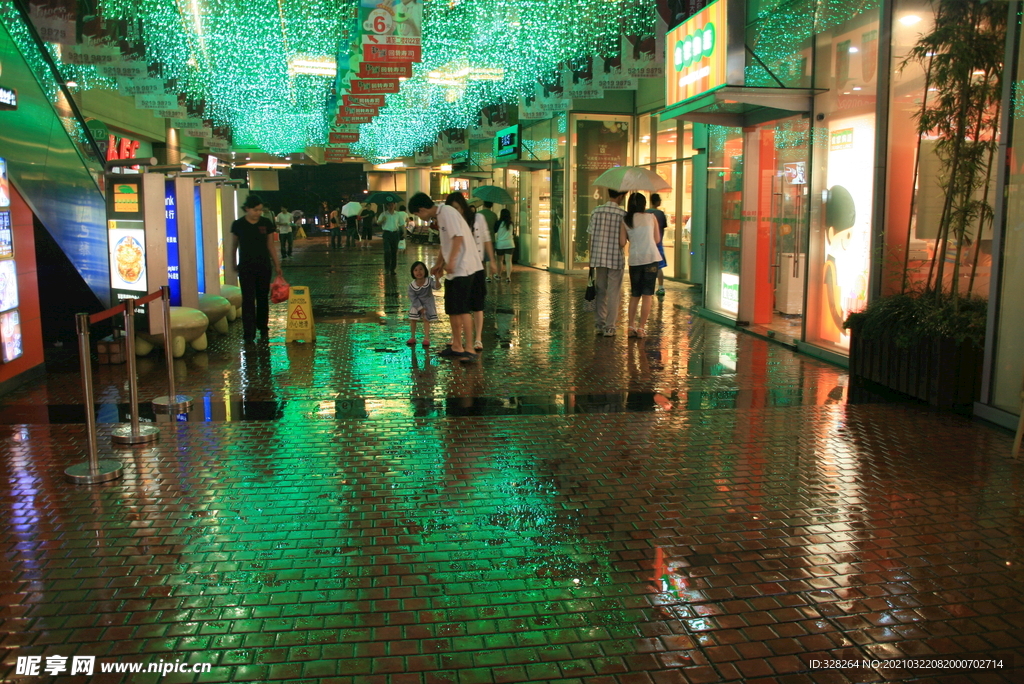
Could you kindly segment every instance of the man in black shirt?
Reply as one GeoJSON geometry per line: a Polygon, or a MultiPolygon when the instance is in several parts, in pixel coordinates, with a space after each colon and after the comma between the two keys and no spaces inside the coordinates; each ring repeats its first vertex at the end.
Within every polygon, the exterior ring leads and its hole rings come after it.
{"type": "Polygon", "coordinates": [[[250,193],[243,206],[244,216],[232,223],[233,245],[230,260],[237,274],[242,294],[242,310],[244,342],[253,343],[258,329],[263,341],[267,341],[269,337],[269,294],[272,265],[278,276],[282,274],[273,236],[276,231],[274,222],[262,216],[263,202],[259,196],[250,193]]]}

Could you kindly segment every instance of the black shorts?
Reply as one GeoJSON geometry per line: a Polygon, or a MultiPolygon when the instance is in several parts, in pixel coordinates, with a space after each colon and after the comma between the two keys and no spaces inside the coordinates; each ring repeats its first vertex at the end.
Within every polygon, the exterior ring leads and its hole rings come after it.
{"type": "Polygon", "coordinates": [[[645,295],[654,295],[659,267],[659,262],[654,262],[650,264],[629,267],[630,287],[630,293],[632,297],[639,297],[645,295]]]}
{"type": "Polygon", "coordinates": [[[472,282],[469,305],[471,312],[484,311],[486,295],[486,274],[484,269],[476,272],[471,276],[472,282]]]}
{"type": "Polygon", "coordinates": [[[514,253],[515,249],[513,248],[505,248],[501,249],[495,249],[497,255],[510,255],[514,253]]]}
{"type": "Polygon", "coordinates": [[[470,313],[469,302],[473,276],[463,276],[444,280],[444,300],[445,312],[448,316],[452,316],[470,313]]]}

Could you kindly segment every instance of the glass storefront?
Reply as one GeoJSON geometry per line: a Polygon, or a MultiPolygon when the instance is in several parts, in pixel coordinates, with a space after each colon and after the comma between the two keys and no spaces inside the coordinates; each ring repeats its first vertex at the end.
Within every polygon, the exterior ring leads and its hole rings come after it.
{"type": "Polygon", "coordinates": [[[586,269],[589,259],[589,234],[587,230],[591,213],[608,200],[606,191],[593,185],[598,176],[611,167],[628,165],[630,159],[631,127],[633,116],[574,114],[570,119],[572,141],[570,163],[570,176],[572,180],[571,198],[573,205],[570,209],[571,223],[569,227],[572,235],[571,246],[572,269],[586,269]]]}
{"type": "Polygon", "coordinates": [[[743,220],[743,182],[744,162],[743,147],[744,137],[742,128],[712,125],[708,129],[707,231],[707,269],[705,291],[705,308],[733,319],[737,318],[739,311],[741,252],[741,228],[743,220]]]}
{"type": "Polygon", "coordinates": [[[849,336],[842,325],[850,313],[862,310],[867,304],[871,258],[874,169],[879,25],[878,11],[836,10],[823,15],[816,37],[815,86],[828,91],[815,97],[814,154],[811,176],[811,205],[805,341],[837,353],[848,354],[849,336]]]}

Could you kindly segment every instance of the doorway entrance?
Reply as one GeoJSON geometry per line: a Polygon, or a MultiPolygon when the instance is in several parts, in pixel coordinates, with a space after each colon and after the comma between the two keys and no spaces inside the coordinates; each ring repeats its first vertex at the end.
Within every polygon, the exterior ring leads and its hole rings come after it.
{"type": "Polygon", "coordinates": [[[802,339],[807,258],[810,164],[810,121],[806,116],[798,115],[767,123],[746,131],[746,161],[748,169],[757,169],[757,174],[746,180],[744,190],[744,216],[756,218],[757,231],[744,231],[740,319],[749,321],[750,329],[792,345],[802,339]]]}

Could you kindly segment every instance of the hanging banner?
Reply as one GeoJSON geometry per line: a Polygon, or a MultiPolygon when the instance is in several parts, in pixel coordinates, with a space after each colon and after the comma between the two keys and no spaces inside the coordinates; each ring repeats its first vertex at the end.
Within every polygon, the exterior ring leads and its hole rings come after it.
{"type": "Polygon", "coordinates": [[[40,3],[33,2],[28,4],[29,17],[37,32],[42,40],[67,46],[73,46],[76,42],[76,2],[51,2],[44,6],[40,3]]]}
{"type": "Polygon", "coordinates": [[[385,95],[381,94],[367,95],[359,95],[345,94],[343,97],[343,104],[346,106],[378,107],[379,108],[385,106],[385,95]]]}
{"type": "Polygon", "coordinates": [[[148,74],[148,68],[145,63],[133,60],[127,60],[119,59],[106,64],[100,64],[97,68],[98,72],[103,76],[110,78],[140,79],[144,77],[148,74]]]}
{"type": "MultiPolygon", "coordinates": [[[[656,30],[654,36],[624,36],[622,40],[621,56],[624,70],[627,76],[635,78],[663,78],[665,74],[666,46],[666,35],[668,31],[668,27],[659,15],[656,21],[656,30]]],[[[726,0],[719,0],[724,15],[725,11],[726,0]]],[[[725,23],[719,27],[724,33],[725,23]]]]}
{"type": "Polygon", "coordinates": [[[447,160],[457,153],[467,149],[467,143],[464,129],[450,129],[440,132],[434,146],[433,155],[435,159],[447,160]]]}
{"type": "Polygon", "coordinates": [[[132,79],[122,77],[117,79],[118,90],[121,94],[129,96],[142,95],[156,95],[165,94],[164,83],[162,79],[152,78],[136,78],[132,79]]]}
{"type": "Polygon", "coordinates": [[[533,96],[520,98],[520,108],[519,119],[536,120],[550,118],[558,114],[568,112],[571,107],[571,101],[563,97],[563,91],[560,85],[547,85],[539,83],[535,85],[533,96]]]}
{"type": "Polygon", "coordinates": [[[348,148],[325,148],[324,160],[328,163],[342,163],[348,156],[348,148]]]}
{"type": "Polygon", "coordinates": [[[338,111],[337,116],[342,117],[361,116],[376,116],[379,112],[379,107],[351,106],[341,106],[338,111]]]}
{"type": "Polygon", "coordinates": [[[328,140],[329,144],[337,144],[354,143],[359,141],[359,133],[352,133],[330,132],[328,140]]]}
{"type": "Polygon", "coordinates": [[[594,56],[594,84],[603,90],[636,90],[639,85],[639,78],[627,76],[623,69],[621,56],[605,59],[599,56],[594,56]]]}
{"type": "Polygon", "coordinates": [[[134,98],[136,108],[140,109],[161,110],[178,108],[179,104],[177,95],[159,94],[154,95],[136,95],[134,98]]]}
{"type": "Polygon", "coordinates": [[[61,61],[69,64],[82,65],[95,65],[110,64],[121,59],[120,51],[116,48],[89,41],[67,47],[61,51],[61,61]]]}
{"type": "Polygon", "coordinates": [[[350,82],[351,93],[356,95],[367,94],[380,94],[395,93],[399,92],[399,79],[354,79],[350,82]]]}
{"type": "Polygon", "coordinates": [[[421,46],[382,45],[372,44],[364,44],[362,47],[362,55],[364,62],[388,62],[407,63],[418,62],[422,60],[421,46]]]}
{"type": "Polygon", "coordinates": [[[347,124],[367,124],[372,123],[373,117],[367,116],[351,117],[353,116],[346,117],[338,116],[335,120],[336,125],[347,124]]]}
{"type": "Polygon", "coordinates": [[[374,79],[379,78],[410,78],[412,75],[412,63],[399,63],[377,62],[361,61],[356,75],[357,77],[374,79]]]}
{"type": "Polygon", "coordinates": [[[173,107],[175,108],[161,109],[157,109],[153,112],[155,116],[170,119],[177,119],[186,118],[188,114],[187,110],[183,107],[173,107]]]}
{"type": "Polygon", "coordinates": [[[493,140],[495,135],[500,131],[509,125],[509,109],[507,105],[502,104],[486,107],[482,110],[479,116],[477,125],[469,128],[469,136],[470,140],[493,140]]]}
{"type": "Polygon", "coordinates": [[[562,71],[561,78],[561,84],[563,92],[563,97],[574,99],[601,99],[605,96],[603,90],[595,85],[594,66],[593,58],[588,58],[575,68],[567,68],[562,71]]]}

